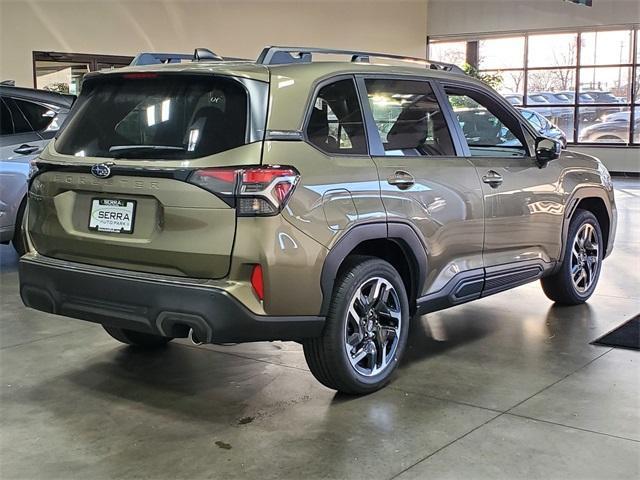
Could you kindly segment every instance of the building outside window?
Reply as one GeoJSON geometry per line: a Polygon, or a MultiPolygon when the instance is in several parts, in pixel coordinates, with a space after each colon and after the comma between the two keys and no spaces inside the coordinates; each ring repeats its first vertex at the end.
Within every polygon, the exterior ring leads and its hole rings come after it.
{"type": "Polygon", "coordinates": [[[611,27],[605,30],[538,32],[447,39],[429,38],[428,43],[429,59],[461,65],[467,63],[477,68],[480,73],[496,75],[502,80],[497,89],[509,102],[518,107],[539,113],[564,131],[569,142],[583,144],[640,144],[640,52],[638,27],[611,27]]]}
{"type": "Polygon", "coordinates": [[[102,55],[94,54],[85,54],[33,51],[34,88],[56,91],[64,93],[78,94],[82,80],[85,74],[94,71],[105,69],[122,67],[128,65],[134,57],[127,56],[102,55]]]}

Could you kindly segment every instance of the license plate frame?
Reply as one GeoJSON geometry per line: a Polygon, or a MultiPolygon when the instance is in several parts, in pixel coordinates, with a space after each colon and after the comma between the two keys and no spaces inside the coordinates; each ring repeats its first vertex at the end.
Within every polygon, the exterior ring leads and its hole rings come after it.
{"type": "Polygon", "coordinates": [[[137,202],[136,200],[113,198],[95,197],[91,199],[88,227],[89,230],[104,233],[111,233],[131,235],[134,231],[137,202]],[[104,212],[101,216],[99,212],[104,212]]]}

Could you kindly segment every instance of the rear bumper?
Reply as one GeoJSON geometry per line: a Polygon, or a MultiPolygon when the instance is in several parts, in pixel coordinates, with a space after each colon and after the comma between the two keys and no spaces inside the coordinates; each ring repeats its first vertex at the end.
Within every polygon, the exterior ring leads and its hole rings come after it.
{"type": "Polygon", "coordinates": [[[54,262],[37,255],[27,255],[20,260],[19,268],[21,297],[25,305],[41,311],[137,331],[173,337],[185,337],[190,327],[194,329],[194,337],[206,343],[242,342],[278,340],[299,340],[321,336],[325,318],[312,316],[284,316],[280,317],[257,315],[249,310],[223,289],[154,279],[110,274],[103,269],[94,272],[84,265],[54,262]]]}

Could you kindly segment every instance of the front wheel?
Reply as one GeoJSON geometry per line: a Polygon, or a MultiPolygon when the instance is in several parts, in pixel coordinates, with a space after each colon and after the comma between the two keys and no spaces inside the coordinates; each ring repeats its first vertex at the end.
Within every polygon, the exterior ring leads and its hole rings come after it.
{"type": "Polygon", "coordinates": [[[152,349],[164,347],[167,343],[171,341],[172,337],[166,337],[125,329],[103,325],[103,327],[108,334],[115,339],[125,344],[146,349],[152,349]]]}
{"type": "Polygon", "coordinates": [[[568,232],[563,261],[557,273],[548,277],[541,279],[543,289],[548,298],[560,304],[567,305],[576,305],[586,302],[594,292],[600,275],[604,246],[600,225],[593,213],[585,210],[577,210],[571,221],[568,232]]]}
{"type": "Polygon", "coordinates": [[[349,394],[366,394],[378,390],[388,383],[406,347],[409,325],[409,307],[404,284],[399,274],[388,262],[375,258],[358,256],[350,258],[337,281],[332,298],[322,337],[308,340],[303,343],[305,357],[312,374],[325,386],[349,394]]]}

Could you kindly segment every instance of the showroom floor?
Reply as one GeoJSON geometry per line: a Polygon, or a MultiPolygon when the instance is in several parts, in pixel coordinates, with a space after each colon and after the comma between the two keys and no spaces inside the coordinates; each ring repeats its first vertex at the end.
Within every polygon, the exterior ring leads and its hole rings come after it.
{"type": "Polygon", "coordinates": [[[586,306],[555,308],[536,283],[509,292],[417,319],[411,334],[409,353],[391,386],[366,398],[346,398],[320,386],[308,372],[298,344],[273,343],[196,347],[179,340],[163,352],[142,353],[117,344],[96,325],[26,310],[18,299],[17,258],[10,247],[1,246],[0,367],[1,371],[0,424],[0,477],[33,479],[164,478],[258,478],[262,479],[367,478],[633,478],[640,477],[640,352],[592,346],[590,342],[640,312],[640,181],[621,179],[618,183],[619,229],[614,253],[605,263],[597,293],[586,306]]]}

